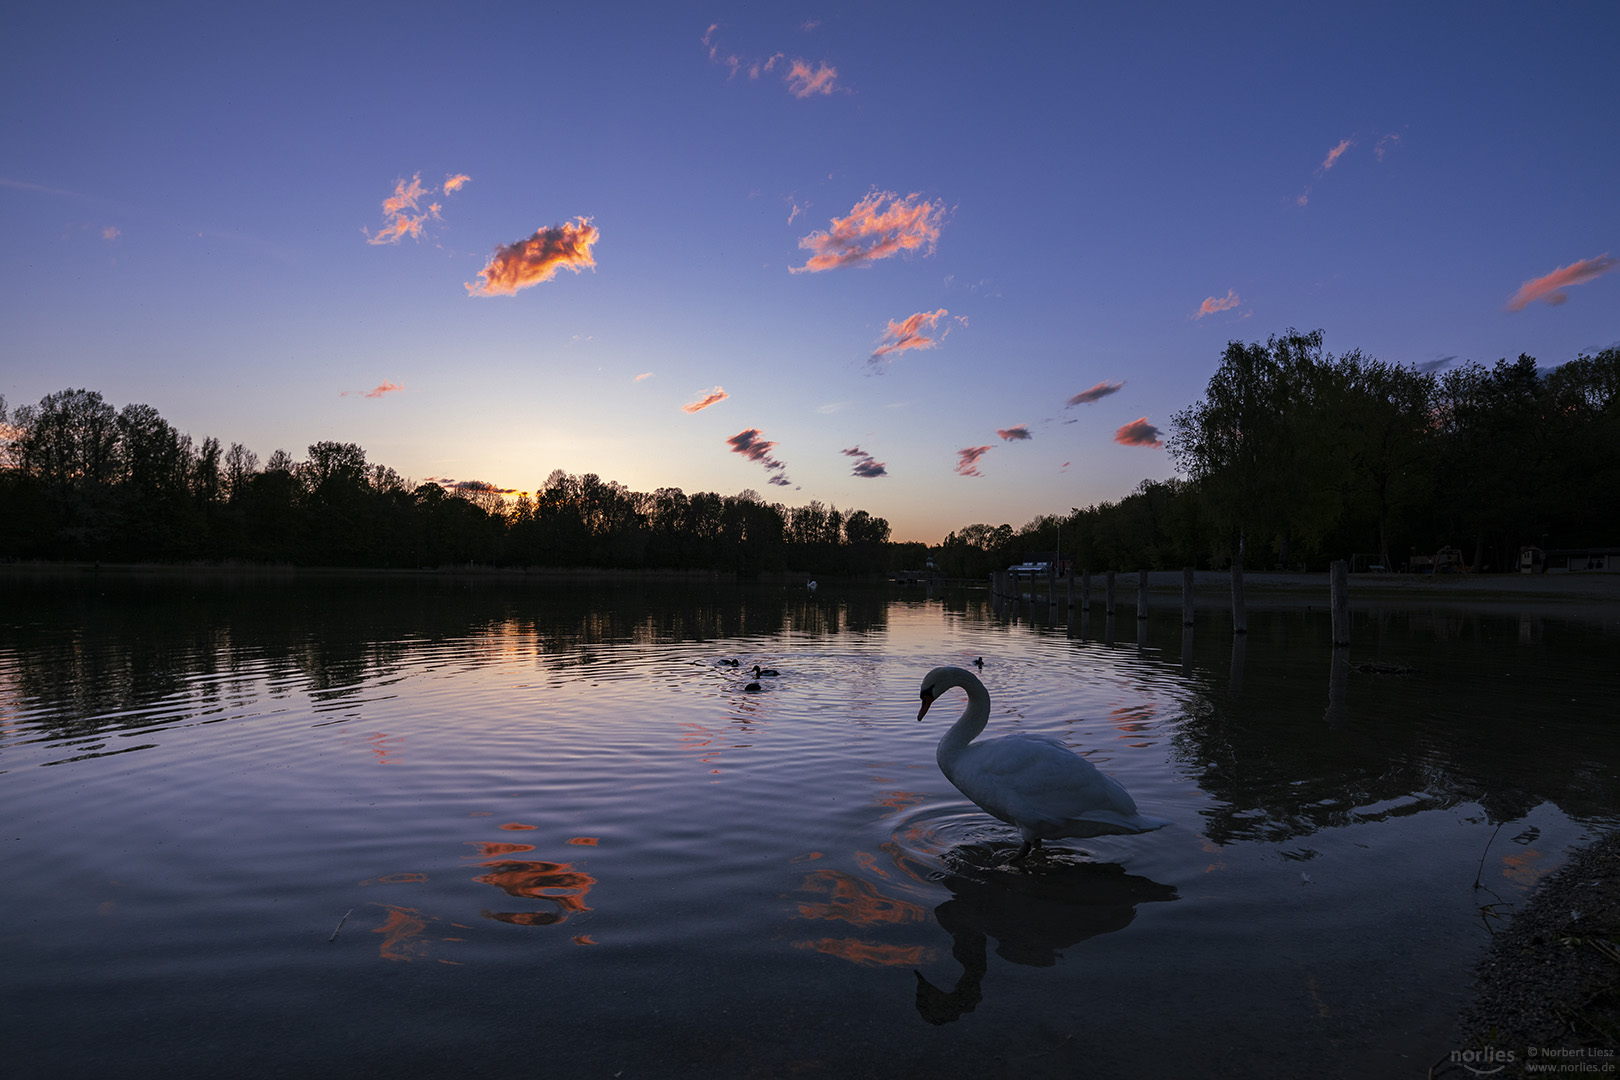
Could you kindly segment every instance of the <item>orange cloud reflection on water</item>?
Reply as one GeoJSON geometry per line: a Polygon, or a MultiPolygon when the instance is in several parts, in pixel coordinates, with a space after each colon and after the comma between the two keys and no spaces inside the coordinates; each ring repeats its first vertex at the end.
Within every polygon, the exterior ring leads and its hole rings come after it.
{"type": "Polygon", "coordinates": [[[494,860],[479,865],[492,872],[473,878],[477,882],[494,886],[511,896],[545,901],[555,906],[555,910],[509,913],[483,911],[484,917],[512,924],[535,926],[561,923],[571,916],[591,909],[583,901],[598,880],[568,864],[541,860],[494,860]]]}
{"type": "Polygon", "coordinates": [[[373,929],[373,933],[385,935],[379,951],[381,958],[393,961],[413,961],[425,956],[426,942],[417,939],[426,928],[426,918],[416,909],[384,904],[388,914],[383,924],[373,929]]]}
{"type": "Polygon", "coordinates": [[[885,896],[873,885],[843,871],[828,869],[811,872],[801,887],[806,892],[830,894],[832,900],[822,903],[802,903],[796,906],[800,918],[842,920],[857,925],[864,926],[924,921],[928,916],[927,910],[918,904],[885,896]]]}
{"type": "Polygon", "coordinates": [[[488,858],[499,856],[516,854],[535,850],[535,846],[527,844],[492,842],[468,842],[468,846],[474,846],[477,850],[477,854],[471,857],[488,858]]]}
{"type": "Polygon", "coordinates": [[[1536,885],[1550,868],[1542,852],[1533,848],[1526,848],[1521,855],[1508,854],[1502,858],[1504,876],[1516,884],[1527,888],[1536,885]]]}

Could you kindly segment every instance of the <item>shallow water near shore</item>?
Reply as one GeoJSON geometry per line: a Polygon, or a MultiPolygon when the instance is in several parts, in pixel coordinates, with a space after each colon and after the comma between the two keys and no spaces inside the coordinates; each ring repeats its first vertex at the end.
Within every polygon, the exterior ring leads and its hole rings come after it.
{"type": "Polygon", "coordinates": [[[1184,634],[1179,611],[1085,621],[996,611],[984,590],[805,589],[325,578],[278,581],[101,575],[4,581],[0,599],[0,993],[0,1040],[9,1076],[463,1076],[515,1070],[587,1077],[1140,1076],[1419,1076],[1454,1047],[1452,1025],[1493,924],[1578,842],[1620,822],[1620,634],[1612,620],[1381,605],[1357,613],[1350,650],[1333,650],[1325,610],[1251,610],[1244,638],[1213,612],[1184,634]],[[1062,738],[1173,825],[1143,836],[1060,841],[1030,868],[1006,868],[1017,834],[962,798],[936,769],[933,746],[962,705],[955,691],[916,723],[918,685],[929,667],[981,658],[993,709],[987,736],[1030,730],[1062,738]],[[743,668],[757,662],[781,671],[750,693],[743,668]]]}

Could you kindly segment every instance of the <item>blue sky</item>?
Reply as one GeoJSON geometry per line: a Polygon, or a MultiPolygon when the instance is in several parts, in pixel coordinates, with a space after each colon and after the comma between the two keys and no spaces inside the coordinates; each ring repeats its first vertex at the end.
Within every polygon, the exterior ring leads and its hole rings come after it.
{"type": "Polygon", "coordinates": [[[1320,327],[1330,348],[1421,366],[1531,354],[1551,365],[1620,340],[1620,93],[1611,70],[1620,12],[1614,3],[1269,5],[689,4],[612,5],[40,5],[0,15],[1,391],[13,408],[72,385],[151,405],[182,431],[300,457],[314,440],[352,441],[411,479],[476,480],[531,491],[554,469],[596,473],[635,489],[754,490],[791,505],[818,500],[887,517],[897,538],[932,541],[970,522],[1013,523],[1122,495],[1175,469],[1150,434],[1199,397],[1227,342],[1320,327]],[[474,296],[504,246],[515,290],[474,296]],[[383,203],[417,179],[423,193],[390,216],[383,203]],[[416,231],[375,244],[391,224],[416,231]]]}

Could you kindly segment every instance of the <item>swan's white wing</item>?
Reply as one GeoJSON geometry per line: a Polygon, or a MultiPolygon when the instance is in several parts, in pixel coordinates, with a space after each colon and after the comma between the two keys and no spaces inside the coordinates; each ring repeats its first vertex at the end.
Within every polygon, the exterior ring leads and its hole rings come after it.
{"type": "Polygon", "coordinates": [[[1000,819],[1016,825],[1028,836],[1085,836],[1146,831],[1168,823],[1140,815],[1131,796],[1116,782],[1060,743],[1038,735],[1012,735],[969,745],[948,778],[973,801],[1000,819]]]}

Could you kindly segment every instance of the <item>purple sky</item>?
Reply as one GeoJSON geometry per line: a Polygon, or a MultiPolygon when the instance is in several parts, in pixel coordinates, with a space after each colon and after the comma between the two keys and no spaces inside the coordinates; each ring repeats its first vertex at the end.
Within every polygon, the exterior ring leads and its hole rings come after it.
{"type": "Polygon", "coordinates": [[[530,491],[557,467],[650,489],[755,490],[792,505],[815,499],[887,517],[897,539],[935,540],[966,523],[1012,523],[1110,498],[1174,473],[1163,439],[1174,412],[1197,400],[1227,341],[1321,327],[1329,349],[1433,368],[1529,353],[1552,365],[1620,339],[1620,93],[1612,74],[1620,11],[1614,3],[1298,5],[693,5],[119,5],[68,3],[10,7],[0,19],[1,391],[13,408],[69,386],[152,406],[183,431],[301,457],[314,440],[353,441],[403,474],[530,491]]]}

